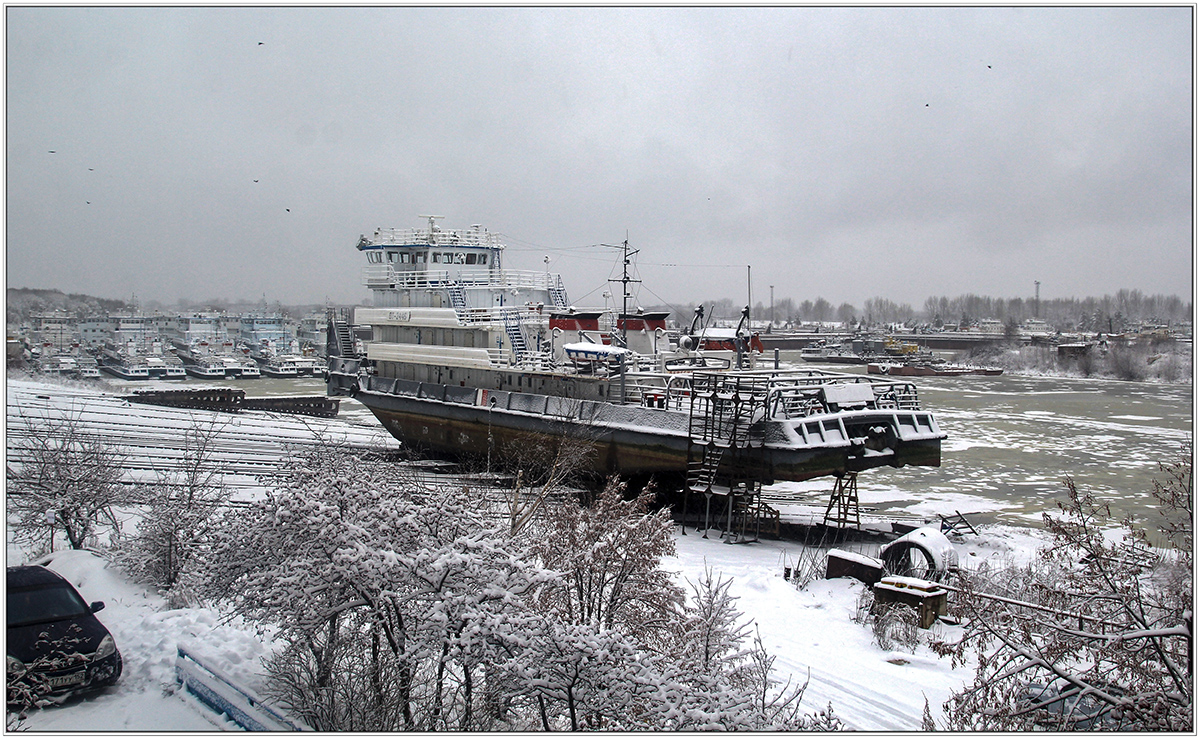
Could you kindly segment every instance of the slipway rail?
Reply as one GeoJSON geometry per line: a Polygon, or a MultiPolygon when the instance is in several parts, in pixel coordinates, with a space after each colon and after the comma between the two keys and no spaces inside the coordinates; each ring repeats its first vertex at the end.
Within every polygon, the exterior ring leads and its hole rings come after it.
{"type": "Polygon", "coordinates": [[[260,488],[262,479],[277,476],[289,449],[300,449],[329,443],[365,452],[389,453],[398,450],[399,444],[381,429],[335,420],[258,411],[243,411],[236,414],[133,403],[117,395],[10,381],[7,388],[6,455],[9,472],[19,472],[21,465],[31,460],[31,449],[40,441],[72,436],[82,441],[99,440],[124,458],[125,483],[159,482],[162,475],[182,470],[188,453],[188,434],[210,435],[205,456],[220,473],[226,486],[233,488],[260,488]]]}

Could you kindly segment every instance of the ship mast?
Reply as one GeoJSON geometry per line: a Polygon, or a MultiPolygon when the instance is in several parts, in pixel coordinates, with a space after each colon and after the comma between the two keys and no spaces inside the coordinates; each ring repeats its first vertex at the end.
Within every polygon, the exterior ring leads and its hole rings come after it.
{"type": "Polygon", "coordinates": [[[622,309],[618,321],[621,325],[621,344],[623,348],[627,347],[627,322],[624,317],[628,314],[628,302],[631,295],[629,291],[629,284],[642,282],[640,280],[629,278],[629,266],[633,255],[637,254],[640,250],[630,250],[628,238],[626,238],[621,246],[623,253],[622,276],[621,280],[610,279],[609,282],[620,282],[622,286],[622,309]]]}
{"type": "MultiPolygon", "coordinates": [[[[626,238],[621,246],[622,250],[622,277],[619,281],[622,285],[622,309],[616,320],[621,330],[620,342],[621,348],[627,349],[627,337],[628,321],[626,317],[628,313],[628,302],[630,297],[629,286],[630,282],[641,282],[629,277],[629,267],[632,255],[637,254],[639,250],[630,251],[628,238],[626,238]]],[[[626,354],[621,354],[620,359],[620,403],[624,404],[626,400],[626,354]]],[[[608,280],[613,283],[619,280],[608,280]]],[[[614,248],[618,248],[611,245],[605,245],[614,248]]]]}

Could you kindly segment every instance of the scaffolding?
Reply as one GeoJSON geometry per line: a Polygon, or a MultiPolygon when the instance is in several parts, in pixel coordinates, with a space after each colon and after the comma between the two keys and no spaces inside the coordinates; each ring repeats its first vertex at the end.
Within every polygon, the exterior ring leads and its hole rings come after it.
{"type": "Polygon", "coordinates": [[[778,534],[778,512],[761,501],[763,465],[750,462],[762,454],[762,420],[767,416],[770,378],[765,376],[714,372],[696,372],[693,377],[690,391],[688,472],[682,525],[686,534],[688,499],[692,493],[705,495],[704,538],[712,526],[712,496],[725,498],[723,537],[728,543],[756,542],[766,522],[769,531],[778,534]]]}
{"type": "Polygon", "coordinates": [[[856,529],[861,528],[860,514],[857,483],[857,472],[849,471],[836,476],[835,483],[824,517],[824,526],[836,528],[845,528],[851,526],[856,529]]]}

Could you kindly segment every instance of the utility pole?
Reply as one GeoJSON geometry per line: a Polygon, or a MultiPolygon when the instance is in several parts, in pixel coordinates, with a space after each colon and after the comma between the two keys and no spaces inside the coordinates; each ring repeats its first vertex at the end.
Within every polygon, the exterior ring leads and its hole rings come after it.
{"type": "MultiPolygon", "coordinates": [[[[751,265],[747,265],[747,308],[752,311],[751,278],[751,265]]],[[[752,323],[752,312],[747,319],[748,324],[752,323]]]]}
{"type": "Polygon", "coordinates": [[[773,328],[774,321],[774,301],[773,294],[774,286],[770,284],[770,321],[773,328]]]}

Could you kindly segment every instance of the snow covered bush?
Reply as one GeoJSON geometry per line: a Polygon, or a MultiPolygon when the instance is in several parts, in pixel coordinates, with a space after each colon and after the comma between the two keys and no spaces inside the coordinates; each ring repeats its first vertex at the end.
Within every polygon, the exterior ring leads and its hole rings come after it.
{"type": "Polygon", "coordinates": [[[876,601],[872,607],[870,621],[875,642],[882,650],[889,651],[900,649],[914,653],[921,640],[916,608],[904,603],[880,603],[876,601]]]}
{"type": "Polygon", "coordinates": [[[488,683],[493,673],[506,673],[508,631],[527,628],[530,621],[522,597],[549,574],[529,565],[519,550],[481,511],[481,496],[463,487],[428,488],[399,473],[397,467],[328,446],[296,455],[265,499],[249,508],[226,510],[194,578],[198,592],[253,620],[274,625],[290,647],[268,664],[271,695],[317,730],[485,730],[499,720],[494,711],[501,703],[488,683]]]}
{"type": "Polygon", "coordinates": [[[840,724],[830,710],[811,716],[799,713],[805,685],[778,684],[771,674],[773,660],[756,638],[753,649],[742,648],[748,632],[728,592],[729,583],[707,574],[701,582],[692,584],[692,598],[685,602],[684,593],[661,567],[661,558],[674,552],[673,526],[667,511],[647,512],[654,491],[645,488],[632,500],[624,500],[625,485],[611,480],[586,508],[573,500],[564,501],[536,532],[533,550],[540,563],[560,576],[539,586],[535,596],[536,609],[554,624],[539,645],[540,657],[520,661],[533,667],[524,680],[536,692],[540,722],[544,730],[600,729],[629,731],[768,730],[837,728],[840,724]]]}
{"type": "Polygon", "coordinates": [[[913,654],[922,640],[917,611],[910,605],[897,602],[881,603],[876,600],[873,589],[868,585],[862,589],[857,600],[855,613],[853,619],[856,623],[870,627],[875,644],[884,651],[901,649],[913,654]]]}
{"type": "Polygon", "coordinates": [[[937,647],[959,663],[973,658],[978,664],[975,681],[944,705],[950,730],[1094,729],[1192,732],[1194,724],[1192,660],[1192,461],[1189,447],[1175,463],[1163,465],[1154,492],[1164,516],[1161,531],[1172,548],[1164,550],[1149,548],[1147,532],[1135,530],[1129,521],[1111,522],[1108,507],[1065,480],[1067,498],[1058,515],[1043,516],[1052,540],[1031,565],[1010,575],[999,593],[981,578],[962,577],[957,603],[968,621],[962,640],[937,647]]]}
{"type": "Polygon", "coordinates": [[[646,646],[661,645],[669,635],[673,619],[683,604],[683,592],[660,565],[661,558],[676,552],[669,509],[648,514],[647,507],[653,499],[653,490],[647,487],[633,500],[624,500],[625,485],[614,478],[596,496],[589,508],[572,498],[566,498],[533,539],[531,552],[542,565],[560,574],[561,579],[540,587],[535,596],[538,609],[557,614],[564,622],[624,629],[646,646]]]}
{"type": "Polygon", "coordinates": [[[53,549],[53,538],[61,534],[73,550],[85,548],[102,528],[119,533],[120,525],[113,509],[127,502],[127,492],[121,482],[124,458],[120,451],[110,446],[99,436],[88,434],[74,418],[49,419],[32,434],[10,443],[13,449],[8,465],[7,519],[15,541],[31,553],[53,549]]]}
{"type": "Polygon", "coordinates": [[[586,509],[572,498],[551,500],[546,511],[514,537],[505,504],[489,505],[485,494],[464,486],[427,485],[386,462],[328,446],[295,454],[263,500],[248,507],[222,509],[183,579],[201,596],[255,622],[271,626],[283,648],[266,661],[268,698],[314,729],[326,731],[505,731],[837,728],[832,711],[805,717],[797,709],[804,686],[778,685],[761,642],[744,650],[745,632],[724,584],[709,578],[698,586],[690,606],[660,561],[674,549],[669,513],[645,511],[652,490],[624,501],[623,486],[612,482],[586,509]]]}
{"type": "Polygon", "coordinates": [[[166,595],[172,607],[181,607],[187,603],[187,593],[179,588],[180,579],[191,558],[206,536],[209,524],[217,509],[228,501],[230,492],[223,484],[212,457],[212,447],[221,429],[214,418],[207,423],[197,422],[184,432],[182,463],[176,471],[165,471],[159,474],[157,482],[143,486],[137,491],[142,514],[136,524],[136,530],[114,544],[112,555],[114,562],[136,580],[156,586],[166,595]]]}

